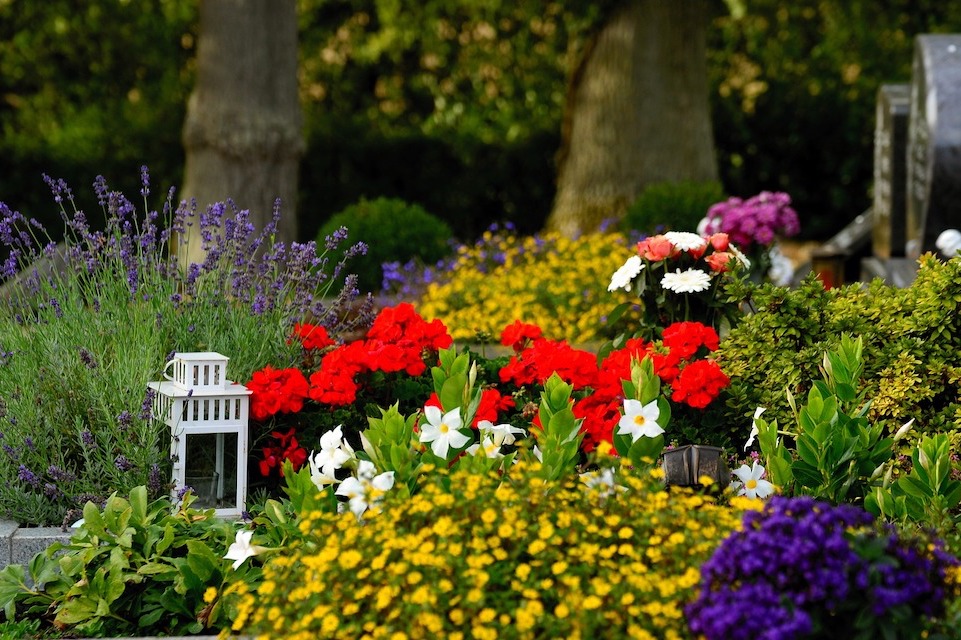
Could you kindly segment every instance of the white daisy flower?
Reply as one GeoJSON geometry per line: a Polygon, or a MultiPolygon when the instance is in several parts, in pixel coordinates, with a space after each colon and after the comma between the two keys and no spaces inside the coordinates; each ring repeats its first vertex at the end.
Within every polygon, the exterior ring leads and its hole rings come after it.
{"type": "Polygon", "coordinates": [[[618,289],[630,290],[633,279],[643,270],[644,266],[640,256],[634,255],[629,258],[613,275],[607,291],[612,292],[618,289]]]}
{"type": "Polygon", "coordinates": [[[747,258],[745,254],[738,249],[732,244],[728,247],[728,252],[734,255],[741,264],[745,270],[750,270],[751,266],[751,261],[747,258]]]}
{"type": "Polygon", "coordinates": [[[695,293],[707,290],[710,286],[710,275],[701,270],[692,268],[684,271],[677,270],[673,273],[669,272],[664,275],[661,280],[661,286],[676,293],[695,293]]]}
{"type": "Polygon", "coordinates": [[[706,243],[706,239],[697,233],[683,232],[675,232],[671,231],[664,234],[665,237],[678,249],[682,251],[689,251],[703,248],[706,243]]]}

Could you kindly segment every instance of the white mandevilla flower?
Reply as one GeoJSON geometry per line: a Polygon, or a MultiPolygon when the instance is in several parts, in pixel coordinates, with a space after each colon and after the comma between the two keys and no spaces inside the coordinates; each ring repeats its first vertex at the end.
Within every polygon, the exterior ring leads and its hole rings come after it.
{"type": "Polygon", "coordinates": [[[359,518],[369,509],[377,505],[382,499],[384,494],[392,488],[395,480],[393,471],[377,474],[375,465],[369,461],[361,460],[358,464],[356,475],[345,479],[338,488],[335,493],[348,499],[348,505],[352,513],[359,518]]]}
{"type": "Polygon", "coordinates": [[[616,484],[614,476],[614,471],[611,467],[598,471],[592,471],[583,473],[578,476],[588,490],[596,491],[602,497],[608,497],[615,494],[616,491],[623,491],[627,488],[616,484]]]}
{"type": "Polygon", "coordinates": [[[251,530],[243,530],[237,532],[235,540],[229,547],[227,552],[223,558],[234,561],[232,566],[233,570],[237,570],[243,563],[246,559],[257,555],[268,549],[258,545],[251,545],[250,542],[254,532],[251,530]]]}
{"type": "Polygon", "coordinates": [[[707,241],[706,239],[697,233],[668,231],[663,235],[678,249],[682,251],[688,252],[692,250],[700,249],[704,247],[707,241]]]}
{"type": "Polygon", "coordinates": [[[695,293],[707,290],[710,286],[710,276],[702,270],[690,268],[682,272],[679,269],[672,273],[671,272],[665,273],[661,280],[661,286],[676,293],[695,293]]]}
{"type": "Polygon", "coordinates": [[[744,495],[750,498],[759,498],[764,499],[774,493],[775,489],[773,484],[763,478],[765,471],[764,467],[753,461],[751,468],[744,464],[732,473],[739,479],[736,481],[732,482],[732,488],[740,495],[744,495]]]}
{"type": "Polygon", "coordinates": [[[744,451],[747,451],[753,444],[755,439],[759,434],[759,430],[756,421],[766,409],[766,408],[758,406],[755,410],[752,421],[752,428],[749,435],[749,438],[744,446],[744,451]]]}
{"type": "Polygon", "coordinates": [[[644,269],[644,265],[639,255],[634,255],[629,258],[613,275],[610,283],[608,287],[608,292],[613,292],[619,289],[630,290],[634,278],[644,269]]]}
{"type": "Polygon", "coordinates": [[[422,427],[419,439],[421,443],[430,443],[432,452],[438,457],[446,460],[450,449],[459,449],[465,446],[471,439],[459,430],[462,425],[459,407],[444,414],[437,406],[425,406],[424,413],[428,423],[422,427]]]}
{"type": "Polygon", "coordinates": [[[497,446],[514,444],[516,435],[524,437],[526,433],[523,428],[515,427],[507,423],[495,425],[490,420],[482,420],[478,422],[478,429],[482,436],[490,436],[493,441],[497,446]]]}
{"type": "Polygon", "coordinates": [[[618,434],[630,434],[633,442],[643,436],[652,438],[664,433],[664,429],[656,422],[659,417],[659,410],[656,399],[644,405],[639,401],[632,399],[624,399],[624,413],[618,424],[618,434]]]}
{"type": "Polygon", "coordinates": [[[482,438],[481,443],[476,443],[467,448],[466,452],[470,455],[481,455],[494,459],[503,457],[504,454],[500,451],[500,446],[489,436],[482,438]]]}
{"type": "Polygon", "coordinates": [[[342,468],[344,464],[354,457],[354,452],[351,446],[343,439],[342,426],[338,425],[334,429],[323,434],[320,439],[320,451],[308,458],[308,462],[311,473],[311,479],[318,488],[322,490],[326,486],[336,482],[335,471],[342,468]]]}

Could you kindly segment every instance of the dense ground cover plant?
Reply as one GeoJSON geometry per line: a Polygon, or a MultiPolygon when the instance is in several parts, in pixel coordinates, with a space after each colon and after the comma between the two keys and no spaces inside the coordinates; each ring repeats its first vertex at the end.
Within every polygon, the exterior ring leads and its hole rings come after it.
{"type": "Polygon", "coordinates": [[[477,637],[481,638],[590,637],[593,633],[609,637],[686,638],[682,610],[699,580],[698,566],[733,528],[746,503],[723,506],[707,495],[681,490],[668,492],[647,472],[627,467],[607,468],[583,479],[572,477],[546,485],[537,473],[537,463],[521,463],[506,477],[468,472],[434,473],[424,478],[411,499],[387,493],[380,512],[360,521],[352,514],[307,514],[301,525],[305,539],[294,544],[288,554],[271,558],[264,567],[264,582],[255,593],[245,594],[237,629],[270,635],[282,632],[287,637],[477,637]]]}
{"type": "Polygon", "coordinates": [[[424,294],[416,300],[417,308],[427,317],[443,318],[456,342],[495,337],[501,328],[516,320],[541,326],[548,334],[577,345],[613,336],[617,330],[627,330],[635,326],[635,319],[629,316],[622,318],[623,326],[607,327],[605,318],[613,306],[630,298],[625,295],[612,295],[604,290],[604,284],[631,253],[627,237],[613,232],[588,234],[572,240],[554,233],[520,236],[509,228],[495,227],[485,232],[476,244],[462,246],[444,278],[427,284],[424,294]]]}
{"type": "Polygon", "coordinates": [[[897,534],[892,528],[873,528],[873,516],[851,505],[833,505],[807,497],[797,498],[773,497],[761,511],[745,512],[743,526],[725,539],[701,569],[702,579],[697,599],[686,608],[691,630],[710,640],[766,639],[779,640],[816,637],[859,638],[919,638],[928,636],[927,625],[943,614],[946,599],[957,594],[959,560],[944,551],[941,544],[916,535],[897,534]],[[759,631],[757,621],[765,621],[759,631]]]}
{"type": "MultiPolygon", "coordinates": [[[[64,220],[65,242],[57,246],[36,222],[0,203],[0,240],[6,253],[2,268],[4,282],[0,310],[0,513],[26,524],[59,524],[67,511],[143,484],[155,495],[164,492],[169,473],[164,428],[150,422],[146,382],[157,379],[174,351],[218,351],[231,358],[231,374],[242,381],[266,360],[281,366],[295,363],[300,356],[300,345],[287,343],[295,323],[308,316],[334,333],[350,327],[342,320],[358,293],[349,279],[342,290],[322,267],[331,258],[318,256],[313,243],[287,245],[271,240],[279,209],[271,226],[255,231],[246,214],[227,201],[198,213],[185,203],[176,206],[171,189],[161,211],[149,209],[149,182],[145,168],[142,175],[142,212],[123,194],[112,191],[101,177],[93,186],[107,221],[105,230],[92,228],[85,213],[74,206],[73,192],[61,180],[47,179],[64,220]],[[173,253],[187,225],[199,226],[205,260],[183,266],[173,253]]],[[[325,248],[333,252],[341,236],[330,238],[325,248]]],[[[353,321],[368,321],[362,311],[353,321]]]]}
{"type": "Polygon", "coordinates": [[[765,417],[784,424],[794,419],[784,395],[785,388],[798,397],[806,395],[813,381],[819,379],[818,369],[825,351],[835,349],[843,333],[859,336],[863,343],[863,391],[872,401],[867,416],[872,423],[882,424],[887,433],[894,433],[907,421],[915,418],[915,429],[924,434],[953,430],[961,414],[961,321],[956,308],[961,299],[961,258],[942,261],[929,255],[920,258],[917,279],[907,288],[894,288],[878,280],[865,285],[853,285],[827,290],[812,276],[793,289],[763,285],[751,292],[755,312],[745,316],[718,349],[717,358],[733,381],[726,398],[730,425],[741,424],[760,406],[768,408],[765,417]]]}

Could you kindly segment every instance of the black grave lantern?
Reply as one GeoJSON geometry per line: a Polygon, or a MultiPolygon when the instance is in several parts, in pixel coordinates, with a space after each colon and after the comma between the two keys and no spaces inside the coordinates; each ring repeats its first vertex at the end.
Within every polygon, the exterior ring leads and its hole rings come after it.
{"type": "Polygon", "coordinates": [[[662,467],[665,481],[668,485],[685,486],[697,486],[701,484],[699,480],[702,476],[707,476],[724,489],[730,482],[730,473],[727,467],[723,449],[719,447],[703,445],[685,445],[664,451],[662,467]]]}

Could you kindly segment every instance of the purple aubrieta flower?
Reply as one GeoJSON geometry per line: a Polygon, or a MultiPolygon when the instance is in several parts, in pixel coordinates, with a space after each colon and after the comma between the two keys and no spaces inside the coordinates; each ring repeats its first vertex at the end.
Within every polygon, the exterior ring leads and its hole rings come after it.
{"type": "Polygon", "coordinates": [[[743,528],[727,537],[701,569],[700,594],[685,610],[691,632],[711,640],[792,640],[830,631],[838,637],[857,636],[856,621],[868,619],[880,629],[898,623],[917,629],[922,618],[943,612],[947,569],[959,563],[936,543],[930,553],[926,543],[899,537],[893,529],[877,529],[872,515],[852,505],[835,506],[807,497],[787,498],[775,496],[759,511],[748,511],[743,518],[743,528]]]}

